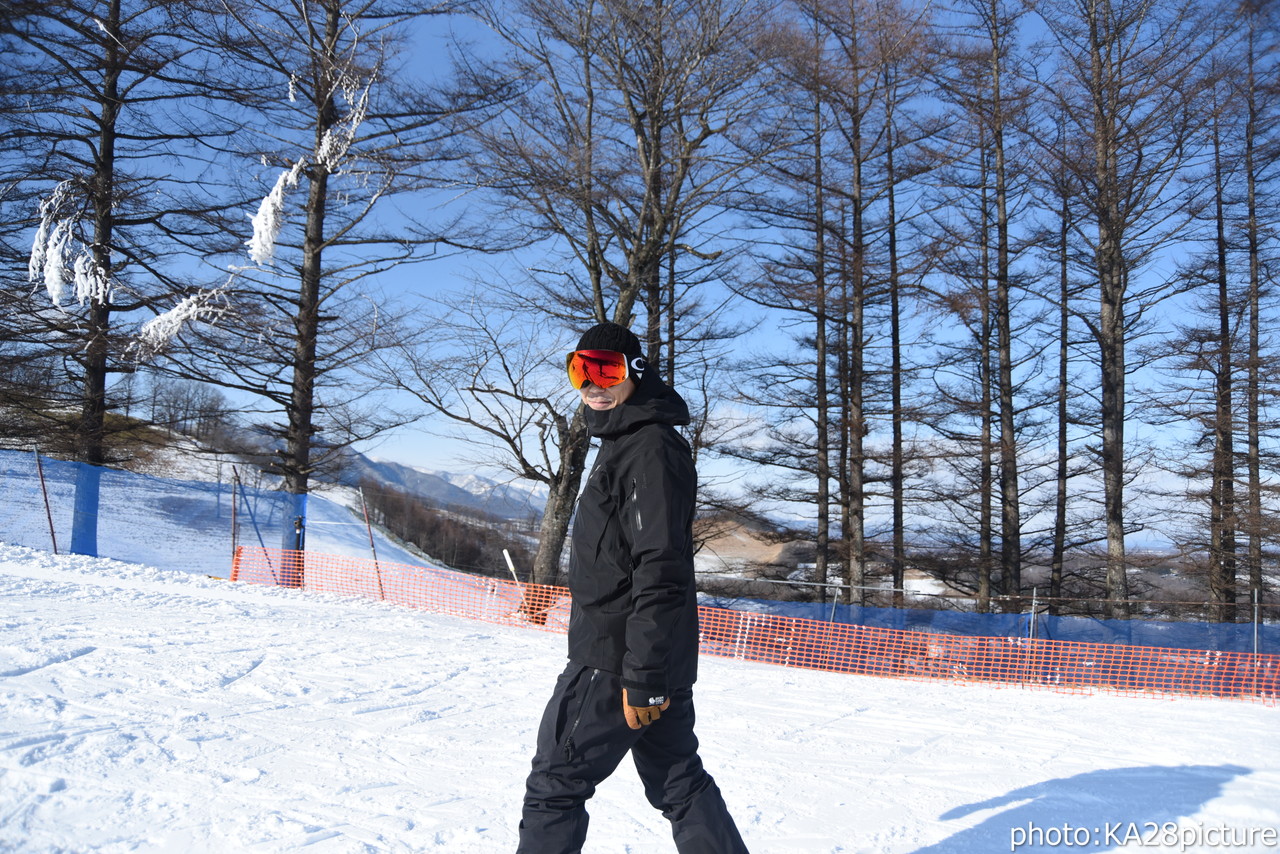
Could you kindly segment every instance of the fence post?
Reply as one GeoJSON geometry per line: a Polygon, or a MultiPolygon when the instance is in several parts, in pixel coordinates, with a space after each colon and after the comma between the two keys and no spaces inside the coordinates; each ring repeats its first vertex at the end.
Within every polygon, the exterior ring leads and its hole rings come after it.
{"type": "Polygon", "coordinates": [[[283,585],[287,587],[305,589],[305,544],[306,522],[306,493],[294,494],[294,506],[296,513],[293,518],[293,529],[291,533],[286,526],[284,534],[287,542],[292,534],[290,550],[286,550],[283,577],[283,585]]]}
{"type": "Polygon", "coordinates": [[[1036,641],[1036,626],[1038,603],[1038,587],[1033,586],[1033,591],[1029,624],[1029,632],[1025,670],[1025,682],[1029,682],[1033,679],[1034,657],[1034,649],[1036,641]]]}
{"type": "Polygon", "coordinates": [[[374,562],[375,572],[378,584],[379,596],[382,601],[386,599],[376,552],[376,546],[364,493],[362,485],[358,490],[361,499],[362,509],[370,544],[371,552],[374,562]]]}
{"type": "Polygon", "coordinates": [[[231,503],[230,526],[232,553],[234,563],[238,543],[237,534],[238,533],[237,526],[238,519],[237,512],[237,486],[239,482],[239,476],[234,466],[232,467],[231,492],[231,503]]]}
{"type": "Polygon", "coordinates": [[[37,447],[34,452],[35,460],[41,487],[49,528],[53,549],[53,553],[57,555],[58,551],[55,528],[52,517],[50,504],[40,456],[37,447]]]}

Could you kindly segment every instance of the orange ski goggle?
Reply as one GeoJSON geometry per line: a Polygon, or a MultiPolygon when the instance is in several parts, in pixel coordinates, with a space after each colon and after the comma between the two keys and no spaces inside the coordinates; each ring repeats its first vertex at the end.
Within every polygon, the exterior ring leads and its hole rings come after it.
{"type": "Polygon", "coordinates": [[[623,382],[630,376],[628,357],[624,353],[608,350],[578,350],[569,353],[566,358],[566,366],[570,382],[575,389],[580,389],[589,382],[600,388],[610,388],[623,382]]]}

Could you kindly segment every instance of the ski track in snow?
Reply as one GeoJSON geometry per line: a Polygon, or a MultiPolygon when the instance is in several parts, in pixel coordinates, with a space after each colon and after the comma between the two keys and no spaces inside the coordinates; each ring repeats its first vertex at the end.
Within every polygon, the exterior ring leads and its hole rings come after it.
{"type": "MultiPolygon", "coordinates": [[[[247,585],[104,560],[50,554],[0,543],[0,850],[28,852],[501,852],[514,850],[522,791],[539,717],[563,661],[564,637],[415,612],[386,604],[247,585]]],[[[1010,850],[1011,828],[1172,822],[1244,828],[1280,827],[1280,709],[1234,701],[1136,699],[904,681],[806,671],[704,657],[696,696],[703,753],[753,853],[982,854],[1010,850]]],[[[648,805],[629,761],[593,798],[586,854],[674,851],[665,820],[648,805]]],[[[1231,850],[1278,851],[1262,845],[1231,850]]]]}

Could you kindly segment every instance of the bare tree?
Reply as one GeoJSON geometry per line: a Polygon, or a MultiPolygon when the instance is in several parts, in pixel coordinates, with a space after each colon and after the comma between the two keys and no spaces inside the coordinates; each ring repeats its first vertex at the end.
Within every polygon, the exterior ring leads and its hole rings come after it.
{"type": "Polygon", "coordinates": [[[344,448],[408,420],[376,394],[376,353],[398,347],[413,333],[401,322],[404,314],[379,279],[395,267],[428,259],[457,236],[450,222],[438,221],[428,193],[442,184],[456,117],[494,93],[452,91],[445,81],[415,79],[402,64],[415,25],[453,10],[451,4],[373,0],[267,3],[254,0],[226,0],[217,44],[237,72],[227,85],[240,93],[246,106],[233,114],[240,132],[218,155],[232,177],[241,176],[240,198],[255,198],[256,211],[231,208],[221,228],[236,241],[207,247],[233,269],[224,289],[229,312],[219,324],[191,324],[167,351],[169,371],[251,394],[261,428],[276,441],[274,468],[291,494],[306,495],[312,475],[340,462],[344,448]],[[413,214],[396,199],[416,200],[420,213],[413,214]],[[244,229],[252,211],[252,234],[244,229]]]}
{"type": "MultiPolygon", "coordinates": [[[[990,602],[996,534],[998,538],[1001,593],[1015,596],[1020,593],[1023,546],[1020,456],[1029,444],[1020,423],[1025,402],[1025,377],[1015,378],[1016,367],[1027,374],[1035,359],[1016,350],[1038,352],[1035,341],[1028,340],[1036,329],[1034,308],[1014,318],[1019,294],[1025,286],[1015,266],[1029,251],[1027,231],[1028,198],[1021,192],[1026,182],[1017,164],[1019,118],[1029,107],[1027,87],[1017,78],[1022,48],[1015,36],[1024,9],[996,0],[960,2],[945,49],[949,57],[936,78],[939,95],[955,114],[945,134],[950,147],[937,152],[946,159],[945,199],[933,205],[940,241],[935,250],[940,268],[957,281],[958,289],[942,287],[940,306],[955,312],[973,340],[965,346],[974,357],[948,363],[947,374],[972,372],[977,387],[971,395],[955,387],[959,401],[969,397],[978,421],[979,493],[988,497],[979,501],[977,589],[980,609],[990,602]],[[998,531],[988,502],[998,485],[998,531]]],[[[946,428],[952,442],[961,436],[946,428]]]]}
{"type": "Polygon", "coordinates": [[[1086,319],[1096,344],[1100,371],[1100,444],[1098,450],[1104,488],[1104,514],[1107,540],[1106,585],[1112,616],[1127,616],[1129,596],[1125,544],[1126,424],[1127,344],[1144,313],[1170,291],[1166,282],[1145,281],[1140,274],[1156,252],[1168,245],[1190,216],[1197,201],[1196,184],[1185,180],[1187,170],[1199,156],[1202,126],[1196,112],[1199,70],[1210,43],[1201,15],[1215,13],[1190,0],[1139,2],[1103,0],[1046,0],[1038,8],[1054,52],[1057,72],[1042,91],[1070,125],[1069,140],[1078,138],[1085,144],[1058,149],[1081,190],[1071,218],[1078,257],[1088,268],[1097,288],[1097,314],[1086,319]]]}
{"type": "MultiPolygon", "coordinates": [[[[704,265],[718,257],[728,239],[716,222],[740,185],[742,169],[768,141],[762,129],[758,70],[767,51],[766,5],[750,0],[634,3],[561,0],[487,5],[480,15],[502,42],[506,53],[491,66],[468,60],[463,79],[512,81],[513,92],[484,124],[472,130],[474,182],[485,189],[509,230],[494,229],[493,242],[538,244],[548,255],[512,298],[532,316],[550,318],[571,329],[606,319],[630,326],[644,308],[647,355],[657,367],[688,330],[678,331],[677,284],[705,281],[704,265]]],[[[568,523],[589,446],[580,410],[557,431],[559,453],[534,570],[537,580],[555,576],[568,523]]]]}
{"type": "Polygon", "coordinates": [[[813,582],[824,585],[829,581],[833,539],[832,496],[836,481],[833,448],[835,414],[840,403],[833,393],[831,337],[839,318],[830,283],[834,270],[827,243],[830,229],[824,154],[830,119],[822,84],[828,58],[824,33],[813,6],[799,7],[800,25],[811,34],[796,34],[778,69],[787,86],[782,95],[795,105],[781,114],[778,129],[789,144],[762,163],[760,178],[771,190],[758,195],[749,208],[753,217],[779,236],[758,240],[753,250],[759,264],[736,287],[743,298],[785,319],[777,324],[794,346],[785,352],[776,342],[768,354],[744,364],[746,380],[736,390],[738,398],[760,414],[762,423],[741,432],[718,448],[723,455],[763,466],[770,475],[751,484],[749,501],[798,502],[814,515],[816,548],[813,582]]]}
{"type": "Polygon", "coordinates": [[[1175,497],[1173,515],[1186,519],[1185,529],[1174,534],[1175,542],[1205,567],[1213,620],[1237,620],[1238,572],[1245,565],[1251,591],[1261,589],[1261,558],[1263,533],[1262,440],[1267,424],[1264,387],[1258,367],[1275,355],[1263,344],[1257,317],[1262,305],[1262,269],[1265,256],[1260,247],[1256,186],[1260,175],[1256,158],[1259,94],[1250,79],[1256,71],[1253,49],[1256,20],[1251,14],[1234,27],[1213,58],[1205,119],[1210,135],[1212,200],[1203,217],[1204,250],[1190,257],[1182,273],[1196,300],[1157,350],[1164,356],[1169,381],[1152,396],[1150,409],[1170,423],[1190,426],[1190,435],[1171,449],[1171,467],[1186,480],[1186,493],[1175,497]],[[1244,555],[1240,554],[1238,541],[1242,533],[1247,541],[1244,555]]]}
{"type": "Polygon", "coordinates": [[[913,461],[906,431],[916,414],[906,403],[915,369],[906,351],[916,349],[907,337],[909,307],[927,263],[925,253],[912,253],[908,244],[914,220],[922,211],[912,187],[936,162],[921,151],[938,129],[936,120],[922,118],[919,105],[936,52],[931,40],[931,10],[899,2],[878,4],[874,28],[885,97],[883,103],[886,147],[884,153],[886,289],[888,298],[889,364],[889,411],[890,441],[888,457],[891,518],[891,542],[890,565],[895,607],[902,607],[906,565],[908,467],[913,461]]]}
{"type": "Polygon", "coordinates": [[[1266,4],[1243,2],[1239,39],[1226,44],[1236,46],[1242,72],[1234,77],[1244,104],[1245,116],[1240,155],[1244,184],[1242,217],[1236,229],[1243,244],[1247,272],[1243,386],[1245,431],[1245,495],[1242,528],[1246,538],[1244,564],[1251,596],[1259,602],[1264,592],[1264,544],[1268,527],[1264,519],[1264,500],[1267,492],[1263,480],[1263,434],[1276,423],[1264,424],[1264,404],[1269,395],[1263,379],[1267,352],[1274,351],[1263,331],[1264,306],[1274,301],[1274,254],[1264,248],[1276,226],[1276,208],[1264,202],[1265,194],[1259,191],[1277,181],[1276,168],[1280,163],[1272,154],[1276,147],[1277,116],[1280,106],[1276,99],[1277,49],[1274,8],[1266,4]]]}
{"type": "MultiPolygon", "coordinates": [[[[1090,541],[1088,518],[1093,515],[1087,511],[1072,512],[1082,498],[1071,486],[1091,468],[1080,460],[1080,426],[1096,424],[1096,414],[1078,402],[1079,378],[1074,371],[1083,341],[1074,309],[1086,287],[1073,277],[1072,252],[1072,201],[1079,193],[1072,170],[1062,164],[1071,158],[1059,154],[1030,158],[1043,164],[1033,184],[1047,201],[1041,245],[1052,273],[1045,278],[1044,301],[1050,305],[1055,319],[1053,389],[1051,393],[1054,446],[1051,455],[1053,470],[1052,520],[1048,536],[1049,568],[1049,612],[1056,614],[1065,589],[1067,557],[1077,543],[1090,541]]],[[[1067,145],[1067,140],[1059,138],[1055,145],[1067,145]]]]}
{"type": "Polygon", "coordinates": [[[192,258],[178,237],[199,229],[198,221],[218,203],[196,179],[195,168],[175,168],[173,163],[199,164],[201,146],[215,142],[229,128],[217,119],[195,122],[196,107],[210,98],[204,83],[209,64],[198,40],[212,18],[200,3],[111,0],[7,2],[0,29],[6,59],[0,72],[4,130],[0,134],[0,151],[9,179],[0,197],[7,261],[16,261],[18,241],[26,239],[27,282],[21,282],[11,266],[5,281],[11,328],[28,353],[55,353],[77,390],[42,412],[38,405],[28,410],[56,428],[64,405],[79,411],[71,428],[75,458],[91,465],[80,469],[71,550],[96,554],[97,467],[113,461],[110,445],[111,377],[133,369],[128,352],[142,332],[139,323],[182,306],[196,314],[203,310],[199,276],[192,276],[192,258]]]}
{"type": "MultiPolygon", "coordinates": [[[[868,354],[886,289],[875,277],[885,255],[882,235],[885,180],[881,171],[887,142],[884,62],[873,34],[879,22],[874,4],[855,2],[816,2],[799,4],[804,26],[812,32],[813,47],[804,51],[794,74],[798,90],[810,100],[813,119],[810,164],[774,176],[795,186],[809,187],[813,210],[800,220],[815,250],[808,275],[823,288],[822,312],[815,319],[813,339],[828,356],[815,364],[832,399],[821,419],[819,446],[827,445],[834,462],[829,465],[839,512],[839,551],[847,602],[864,602],[870,561],[867,521],[873,479],[867,442],[871,429],[868,404],[876,391],[868,354]]],[[[796,305],[805,311],[805,289],[796,292],[796,305]]]]}
{"type": "Polygon", "coordinates": [[[541,584],[561,583],[559,557],[578,487],[576,476],[566,471],[564,459],[585,458],[588,437],[575,412],[576,396],[558,374],[546,371],[547,361],[554,361],[568,345],[547,345],[556,338],[552,320],[497,305],[491,292],[482,291],[456,297],[435,307],[418,346],[402,349],[386,373],[394,382],[452,425],[476,447],[478,453],[469,461],[477,466],[502,468],[513,477],[545,485],[549,493],[541,524],[539,551],[530,570],[531,581],[541,584]],[[559,541],[553,550],[546,545],[559,541]]]}

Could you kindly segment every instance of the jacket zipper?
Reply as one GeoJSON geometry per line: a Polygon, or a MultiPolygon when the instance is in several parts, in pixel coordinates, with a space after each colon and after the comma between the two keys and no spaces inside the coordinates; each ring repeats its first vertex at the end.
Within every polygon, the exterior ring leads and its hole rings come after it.
{"type": "Polygon", "coordinates": [[[638,533],[643,530],[643,522],[638,502],[637,489],[637,481],[633,478],[631,484],[631,491],[629,499],[632,505],[635,521],[635,526],[638,533]]]}
{"type": "Polygon", "coordinates": [[[574,747],[573,739],[591,695],[595,683],[600,669],[593,669],[576,716],[571,725],[564,746],[565,761],[571,761],[574,747]]]}

